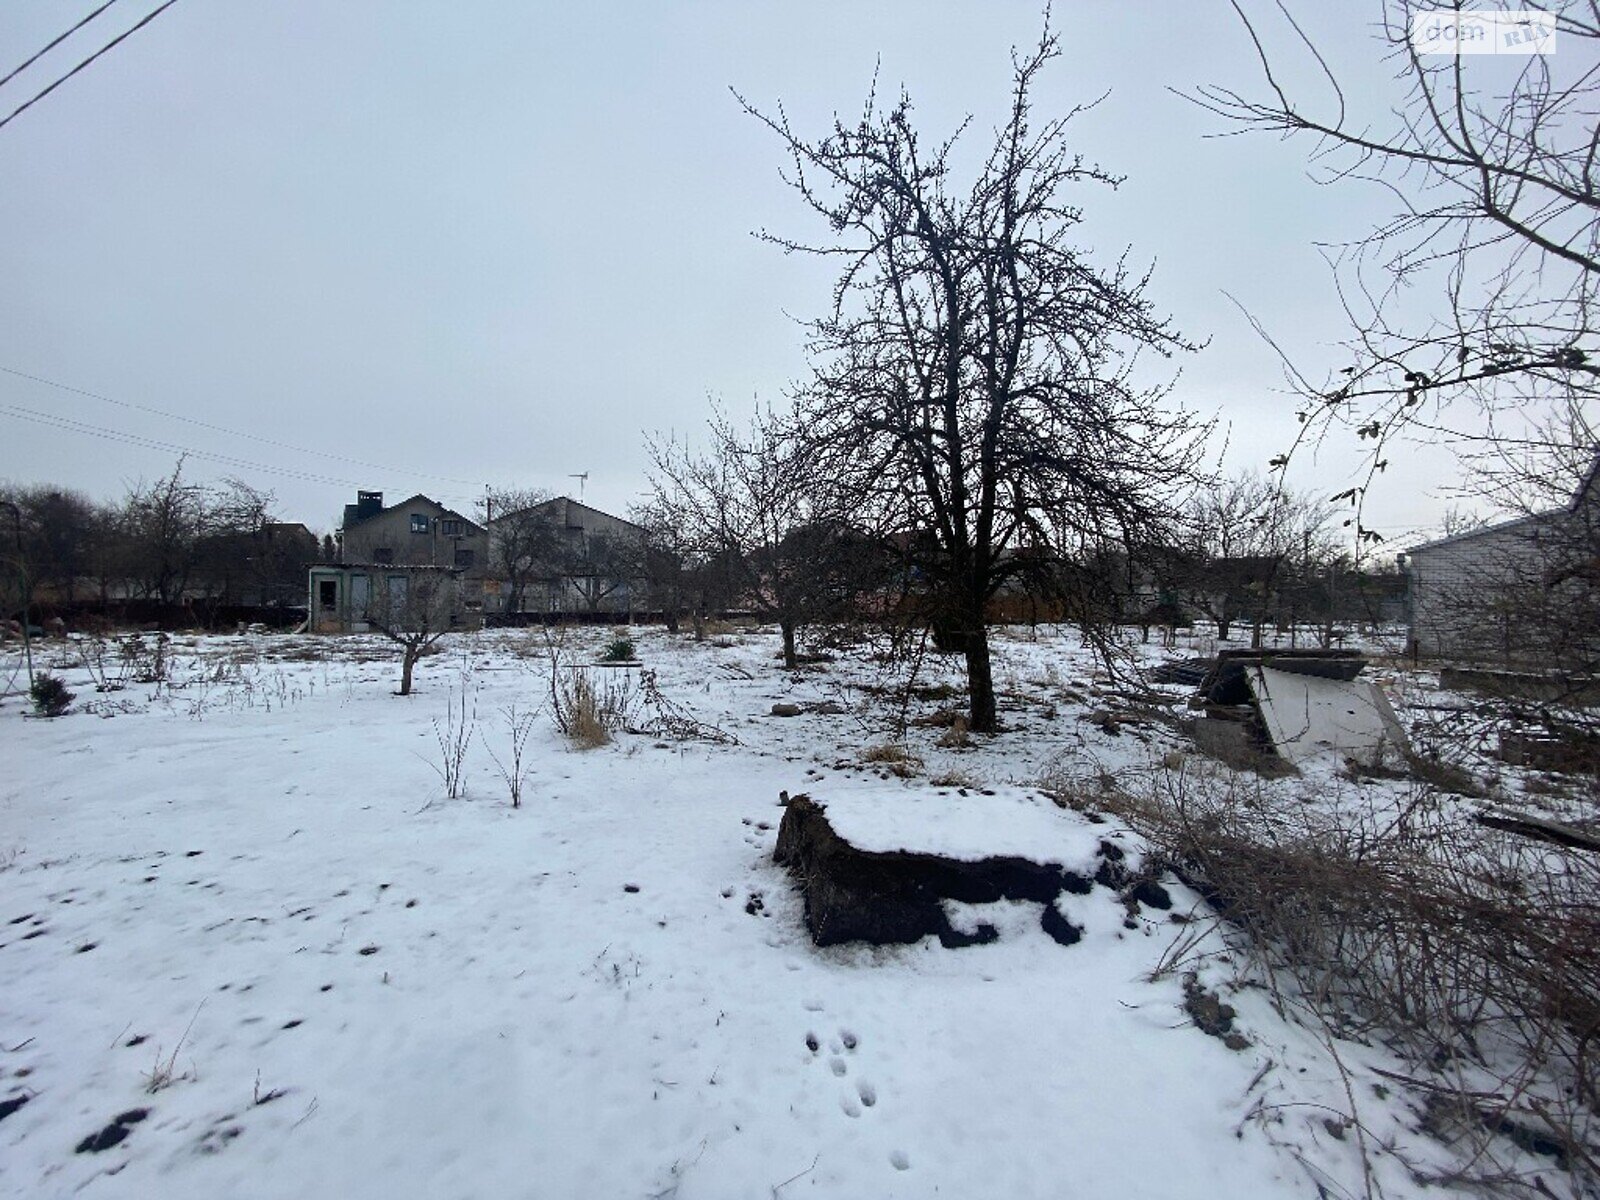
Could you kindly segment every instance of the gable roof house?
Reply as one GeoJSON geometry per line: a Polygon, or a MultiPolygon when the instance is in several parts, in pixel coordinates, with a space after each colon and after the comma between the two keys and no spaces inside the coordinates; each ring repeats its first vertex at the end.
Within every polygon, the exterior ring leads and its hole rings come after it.
{"type": "Polygon", "coordinates": [[[1593,671],[1600,632],[1600,459],[1598,455],[1568,504],[1561,508],[1533,514],[1425,543],[1399,557],[1409,577],[1412,649],[1423,656],[1507,666],[1546,667],[1593,671]]]}
{"type": "Polygon", "coordinates": [[[513,622],[519,614],[568,615],[631,615],[644,603],[647,591],[644,569],[645,529],[634,523],[563,496],[530,507],[494,516],[489,523],[488,577],[484,591],[485,612],[513,622]]]}
{"type": "Polygon", "coordinates": [[[327,632],[364,631],[381,621],[432,620],[458,629],[481,626],[488,533],[482,526],[421,493],[386,508],[381,492],[362,491],[354,505],[345,505],[337,562],[316,564],[309,573],[309,629],[327,632]]]}

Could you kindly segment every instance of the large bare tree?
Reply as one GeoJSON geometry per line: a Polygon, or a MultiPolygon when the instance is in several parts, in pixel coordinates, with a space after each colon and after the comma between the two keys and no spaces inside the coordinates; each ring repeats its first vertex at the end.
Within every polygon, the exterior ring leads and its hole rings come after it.
{"type": "Polygon", "coordinates": [[[908,96],[884,110],[870,96],[861,117],[813,140],[794,130],[786,117],[743,106],[781,138],[792,159],[788,181],[829,229],[820,243],[771,236],[784,249],[833,256],[842,264],[831,309],[810,325],[815,376],[800,398],[801,430],[824,475],[855,491],[859,511],[875,510],[917,555],[914,567],[945,643],[965,652],[973,731],[998,727],[985,610],[996,593],[1044,560],[1083,560],[1101,546],[1163,536],[1176,490],[1189,476],[1197,422],[1164,406],[1165,388],[1135,381],[1135,358],[1142,350],[1167,355],[1188,345],[1145,299],[1148,276],[1121,260],[1097,267],[1071,241],[1083,216],[1071,194],[1079,184],[1117,185],[1117,178],[1070,152],[1067,130],[1075,112],[1035,122],[1031,96],[1037,78],[1059,49],[1048,31],[1034,50],[1015,58],[1007,112],[968,185],[958,184],[954,149],[962,130],[930,145],[919,135],[908,96]]]}
{"type": "Polygon", "coordinates": [[[231,566],[237,574],[239,565],[220,552],[215,561],[208,561],[207,551],[234,545],[233,560],[244,556],[237,546],[270,519],[274,497],[233,478],[218,486],[190,483],[183,476],[184,462],[181,457],[171,474],[149,484],[139,483],[129,490],[118,525],[126,573],[142,596],[168,604],[180,603],[193,584],[212,591],[211,575],[226,575],[231,566]]]}

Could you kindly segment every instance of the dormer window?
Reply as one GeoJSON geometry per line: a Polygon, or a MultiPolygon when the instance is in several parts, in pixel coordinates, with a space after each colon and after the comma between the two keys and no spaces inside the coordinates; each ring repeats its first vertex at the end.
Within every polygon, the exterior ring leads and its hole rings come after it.
{"type": "Polygon", "coordinates": [[[427,514],[414,513],[410,517],[410,526],[412,534],[428,534],[430,525],[427,514]]]}

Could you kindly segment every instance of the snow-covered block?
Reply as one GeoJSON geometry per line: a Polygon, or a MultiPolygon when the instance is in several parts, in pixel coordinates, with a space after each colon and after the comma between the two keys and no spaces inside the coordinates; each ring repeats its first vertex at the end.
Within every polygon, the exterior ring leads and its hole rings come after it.
{"type": "Polygon", "coordinates": [[[1088,893],[1097,879],[1118,888],[1126,881],[1126,857],[1081,816],[1011,788],[991,796],[940,796],[887,788],[833,796],[825,804],[802,795],[791,799],[779,830],[774,860],[788,867],[803,892],[807,925],[817,946],[859,940],[879,944],[915,942],[932,935],[949,947],[991,940],[993,935],[969,920],[952,924],[946,902],[981,906],[1007,900],[1042,904],[1041,922],[1055,940],[1071,943],[1053,901],[1063,892],[1088,893]]]}

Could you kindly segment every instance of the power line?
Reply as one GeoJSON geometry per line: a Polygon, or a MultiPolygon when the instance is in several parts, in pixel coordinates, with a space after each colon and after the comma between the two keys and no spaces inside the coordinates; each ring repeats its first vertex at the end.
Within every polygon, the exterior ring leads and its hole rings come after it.
{"type": "MultiPolygon", "coordinates": [[[[273,466],[214,452],[201,450],[124,431],[98,426],[55,414],[44,413],[13,404],[0,403],[0,415],[7,415],[63,431],[83,434],[101,439],[165,452],[251,471],[329,486],[361,488],[372,481],[360,481],[330,476],[293,468],[273,466]]],[[[476,502],[478,494],[442,493],[433,496],[434,499],[476,502]]]]}
{"type": "Polygon", "coordinates": [[[109,8],[117,0],[106,0],[104,3],[84,17],[64,33],[58,36],[0,80],[0,87],[2,87],[41,58],[47,53],[109,8]]]}
{"type": "Polygon", "coordinates": [[[182,422],[211,431],[238,437],[277,448],[396,475],[476,487],[481,486],[481,481],[442,476],[426,472],[388,466],[334,453],[293,444],[152,407],[103,395],[9,367],[0,364],[0,372],[41,384],[66,392],[102,401],[109,404],[182,422]]]}
{"type": "Polygon", "coordinates": [[[184,446],[120,430],[111,429],[11,404],[0,404],[0,411],[8,415],[66,431],[79,433],[103,439],[167,452],[271,474],[285,476],[305,481],[340,486],[362,487],[359,482],[290,468],[278,467],[184,446]]]}
{"type": "Polygon", "coordinates": [[[0,121],[0,128],[3,128],[22,113],[97,60],[174,4],[177,0],[166,0],[160,6],[128,30],[121,34],[28,100],[0,121]]]}

